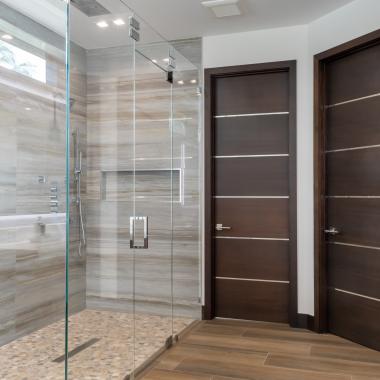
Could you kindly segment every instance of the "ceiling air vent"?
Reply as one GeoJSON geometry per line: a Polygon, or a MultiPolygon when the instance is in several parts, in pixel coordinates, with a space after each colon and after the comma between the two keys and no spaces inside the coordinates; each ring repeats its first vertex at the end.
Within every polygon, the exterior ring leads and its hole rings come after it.
{"type": "Polygon", "coordinates": [[[238,5],[239,1],[240,0],[207,0],[200,3],[205,7],[210,8],[214,13],[216,17],[220,18],[232,16],[236,16],[241,15],[241,12],[238,5]]]}
{"type": "Polygon", "coordinates": [[[71,4],[89,17],[93,17],[98,16],[110,14],[110,10],[109,12],[105,7],[95,0],[71,0],[71,4]]]}

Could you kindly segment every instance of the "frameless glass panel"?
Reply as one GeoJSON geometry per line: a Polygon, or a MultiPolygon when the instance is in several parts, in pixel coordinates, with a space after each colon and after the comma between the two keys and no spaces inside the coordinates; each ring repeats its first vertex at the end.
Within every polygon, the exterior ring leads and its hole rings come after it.
{"type": "Polygon", "coordinates": [[[37,378],[41,379],[64,378],[64,361],[56,362],[56,358],[64,355],[65,319],[65,237],[66,205],[65,200],[66,96],[65,43],[67,2],[59,0],[34,1],[2,0],[0,4],[0,379],[37,378]]]}
{"type": "Polygon", "coordinates": [[[180,174],[179,168],[172,168],[171,125],[171,84],[166,80],[167,73],[136,51],[135,98],[136,102],[135,139],[135,230],[134,237],[135,257],[135,366],[138,370],[144,362],[170,342],[172,335],[172,198],[179,199],[180,174]]]}
{"type": "Polygon", "coordinates": [[[180,50],[198,52],[200,48],[198,39],[195,43],[180,44],[179,49],[166,41],[145,23],[135,16],[139,23],[139,38],[136,44],[136,85],[135,93],[136,111],[135,134],[135,213],[138,237],[141,248],[135,249],[135,278],[136,366],[138,371],[146,360],[171,342],[173,334],[177,335],[201,315],[200,272],[200,222],[199,207],[200,175],[199,171],[200,109],[199,68],[201,64],[200,55],[193,57],[199,67],[193,64],[181,54],[180,50]],[[148,224],[148,242],[144,241],[144,222],[148,224]],[[174,89],[172,84],[174,76],[174,89]]]}
{"type": "Polygon", "coordinates": [[[176,59],[176,69],[174,73],[173,94],[173,167],[180,168],[180,188],[179,198],[173,202],[173,318],[174,334],[177,335],[194,321],[201,318],[200,268],[201,262],[200,212],[201,176],[200,170],[201,138],[200,123],[201,117],[201,86],[200,79],[201,57],[201,41],[198,39],[174,43],[176,59]],[[182,52],[187,54],[189,58],[183,56],[182,52]]]}
{"type": "Polygon", "coordinates": [[[69,302],[71,315],[69,321],[69,379],[91,378],[96,379],[124,379],[133,369],[134,320],[133,313],[133,252],[129,245],[129,223],[133,210],[133,155],[134,145],[133,124],[134,48],[128,34],[128,19],[131,14],[128,8],[118,0],[101,1],[103,7],[98,7],[92,2],[77,0],[71,4],[71,170],[71,226],[70,264],[69,287],[72,292],[69,302]],[[116,26],[115,20],[121,21],[116,26]]]}
{"type": "Polygon", "coordinates": [[[197,291],[199,258],[198,209],[195,204],[199,199],[196,187],[198,165],[197,138],[198,97],[196,91],[198,80],[183,88],[177,82],[178,108],[174,110],[177,116],[173,122],[173,79],[167,71],[175,71],[174,57],[190,81],[198,74],[197,70],[163,38],[135,15],[122,0],[110,0],[92,1],[76,0],[71,2],[71,88],[70,103],[71,107],[70,186],[70,212],[69,309],[70,313],[68,354],[69,378],[91,377],[101,379],[110,378],[123,379],[133,370],[142,369],[149,359],[172,341],[173,329],[178,333],[197,317],[199,309],[199,295],[197,291]],[[130,16],[135,16],[135,39],[130,38],[130,16]],[[173,232],[173,216],[179,228],[173,232]],[[177,242],[173,244],[173,233],[177,234],[177,242]]]}

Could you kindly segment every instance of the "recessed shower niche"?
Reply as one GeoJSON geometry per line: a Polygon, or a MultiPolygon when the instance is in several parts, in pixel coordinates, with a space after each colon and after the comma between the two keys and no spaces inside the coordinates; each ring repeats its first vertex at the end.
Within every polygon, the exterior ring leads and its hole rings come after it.
{"type": "Polygon", "coordinates": [[[136,201],[153,200],[161,202],[182,202],[184,194],[183,183],[183,169],[180,168],[176,169],[144,169],[134,170],[102,171],[101,194],[102,201],[132,201],[135,196],[136,201]]]}

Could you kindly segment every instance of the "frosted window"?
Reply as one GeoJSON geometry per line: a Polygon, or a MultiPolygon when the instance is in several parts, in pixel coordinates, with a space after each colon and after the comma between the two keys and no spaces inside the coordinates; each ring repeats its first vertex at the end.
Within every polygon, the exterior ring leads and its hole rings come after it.
{"type": "Polygon", "coordinates": [[[46,60],[10,44],[6,42],[0,40],[0,66],[5,68],[11,70],[39,81],[46,83],[46,60]]]}

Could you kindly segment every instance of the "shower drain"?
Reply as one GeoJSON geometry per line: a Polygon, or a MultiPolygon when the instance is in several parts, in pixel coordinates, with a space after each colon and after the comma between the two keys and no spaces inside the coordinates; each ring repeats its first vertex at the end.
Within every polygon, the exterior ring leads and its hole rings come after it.
{"type": "MultiPolygon", "coordinates": [[[[84,350],[101,340],[98,338],[93,338],[71,350],[68,354],[68,358],[70,358],[74,356],[84,350]]],[[[55,363],[61,363],[65,361],[65,355],[62,355],[52,361],[55,363]]]]}

